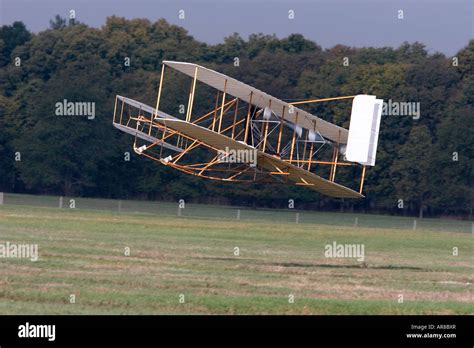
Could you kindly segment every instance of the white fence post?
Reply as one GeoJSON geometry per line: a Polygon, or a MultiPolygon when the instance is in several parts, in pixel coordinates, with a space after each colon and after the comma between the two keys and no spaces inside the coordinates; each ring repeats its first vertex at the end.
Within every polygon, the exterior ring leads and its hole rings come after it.
{"type": "Polygon", "coordinates": [[[357,227],[358,225],[358,217],[355,217],[354,227],[357,227]]]}
{"type": "Polygon", "coordinates": [[[2,192],[0,192],[0,205],[3,205],[4,203],[4,193],[2,192]]]}
{"type": "Polygon", "coordinates": [[[59,199],[59,208],[62,209],[63,207],[63,199],[62,195],[59,199]]]}
{"type": "Polygon", "coordinates": [[[414,219],[413,226],[413,230],[416,230],[417,228],[417,221],[418,220],[414,219]]]}
{"type": "Polygon", "coordinates": [[[241,212],[239,208],[237,211],[237,220],[241,220],[240,219],[241,212]]]}
{"type": "Polygon", "coordinates": [[[299,222],[299,213],[296,213],[296,224],[300,223],[299,222]]]}

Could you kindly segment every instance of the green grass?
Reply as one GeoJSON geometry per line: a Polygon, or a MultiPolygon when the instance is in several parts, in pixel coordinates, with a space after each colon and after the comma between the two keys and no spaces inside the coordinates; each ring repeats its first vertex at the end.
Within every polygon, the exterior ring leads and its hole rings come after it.
{"type": "MultiPolygon", "coordinates": [[[[237,219],[237,210],[240,209],[240,219],[246,221],[276,222],[283,224],[294,224],[296,220],[296,214],[299,213],[299,223],[320,224],[335,226],[344,226],[353,227],[357,218],[359,228],[413,229],[414,217],[378,215],[370,214],[342,213],[335,213],[308,211],[298,211],[294,209],[279,210],[271,209],[252,209],[241,207],[217,205],[191,204],[187,203],[186,208],[181,211],[182,216],[199,219],[232,220],[237,219]]],[[[70,200],[74,200],[75,208],[82,210],[117,212],[139,214],[144,214],[167,217],[178,215],[178,202],[163,202],[103,199],[72,197],[63,197],[63,208],[69,208],[70,200]]],[[[417,220],[417,230],[422,230],[471,233],[473,229],[473,221],[425,218],[417,220]]],[[[59,197],[52,196],[17,194],[6,193],[4,199],[7,205],[29,206],[59,208],[59,197]]]]}
{"type": "Polygon", "coordinates": [[[470,233],[445,232],[441,230],[382,229],[392,221],[392,217],[375,216],[372,227],[359,227],[330,225],[331,219],[351,219],[346,214],[315,214],[317,223],[282,223],[282,213],[266,211],[267,217],[248,218],[237,221],[230,216],[210,216],[211,207],[192,206],[194,217],[188,216],[188,205],[181,217],[159,214],[140,214],[74,209],[63,209],[0,205],[0,243],[36,243],[39,247],[39,262],[22,259],[0,259],[0,314],[310,314],[474,314],[473,292],[473,239],[470,233]],[[365,245],[365,259],[362,263],[352,259],[324,258],[324,246],[333,242],[354,244],[359,243],[365,245]],[[76,294],[76,304],[69,304],[69,294],[76,294]],[[295,303],[288,303],[288,294],[295,295],[295,303]],[[240,256],[234,256],[234,247],[240,247],[240,256]],[[185,294],[185,303],[179,303],[179,294],[185,294]],[[131,256],[124,256],[125,247],[130,248],[131,256]],[[459,255],[453,257],[453,247],[458,247],[459,255]],[[398,295],[403,295],[404,303],[398,303],[398,295]]]}

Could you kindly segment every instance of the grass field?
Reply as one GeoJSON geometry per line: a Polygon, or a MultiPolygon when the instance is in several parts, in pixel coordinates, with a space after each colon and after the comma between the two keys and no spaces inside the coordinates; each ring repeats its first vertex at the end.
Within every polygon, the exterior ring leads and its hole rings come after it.
{"type": "MultiPolygon", "coordinates": [[[[314,223],[281,223],[279,212],[267,220],[240,220],[211,217],[196,218],[159,215],[2,205],[0,209],[0,243],[36,243],[39,247],[39,259],[36,263],[26,259],[0,259],[0,314],[474,314],[473,291],[474,271],[474,241],[471,233],[369,227],[334,226],[314,223]],[[365,245],[365,260],[326,258],[324,252],[325,244],[338,243],[361,244],[365,245]],[[76,304],[70,304],[70,294],[76,295],[76,304]],[[453,257],[453,247],[458,247],[459,255],[453,257]],[[240,248],[240,256],[234,255],[234,247],[240,248]],[[294,294],[294,303],[289,303],[289,294],[294,294]],[[125,248],[130,248],[130,255],[125,257],[125,248]],[[399,303],[399,295],[403,295],[403,303],[399,303]]],[[[326,220],[335,219],[338,215],[326,214],[326,220]]],[[[381,227],[385,217],[378,217],[381,227]]]]}

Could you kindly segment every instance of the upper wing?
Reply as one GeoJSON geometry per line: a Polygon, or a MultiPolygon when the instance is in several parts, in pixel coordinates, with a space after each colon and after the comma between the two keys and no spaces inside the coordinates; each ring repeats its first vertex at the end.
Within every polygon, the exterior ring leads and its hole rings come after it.
{"type": "Polygon", "coordinates": [[[297,124],[302,127],[313,131],[317,131],[325,138],[341,144],[346,144],[348,137],[348,130],[330,123],[290,104],[226,75],[220,73],[210,69],[192,63],[169,61],[163,61],[164,64],[191,77],[196,75],[196,79],[212,87],[225,92],[246,102],[261,108],[270,107],[273,112],[279,117],[287,121],[297,124]]]}

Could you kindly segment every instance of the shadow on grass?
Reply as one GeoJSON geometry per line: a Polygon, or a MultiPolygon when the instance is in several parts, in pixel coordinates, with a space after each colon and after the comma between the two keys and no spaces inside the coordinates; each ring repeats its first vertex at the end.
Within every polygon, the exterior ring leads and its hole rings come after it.
{"type": "Polygon", "coordinates": [[[426,271],[428,270],[420,267],[407,266],[395,265],[385,265],[371,266],[364,262],[359,264],[342,265],[330,264],[315,264],[307,263],[285,262],[273,262],[275,263],[262,262],[262,260],[237,257],[194,257],[197,259],[209,260],[218,261],[229,261],[238,262],[251,263],[259,265],[272,266],[286,267],[309,268],[324,268],[347,269],[364,269],[397,270],[408,270],[426,271]]]}

